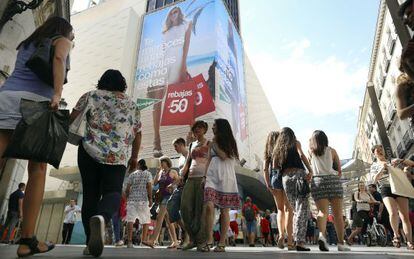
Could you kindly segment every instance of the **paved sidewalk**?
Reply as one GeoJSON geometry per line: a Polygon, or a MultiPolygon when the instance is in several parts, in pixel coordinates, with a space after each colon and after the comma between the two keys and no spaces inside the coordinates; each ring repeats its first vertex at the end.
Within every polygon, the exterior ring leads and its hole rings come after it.
{"type": "MultiPolygon", "coordinates": [[[[199,253],[195,251],[172,251],[168,250],[163,247],[154,249],[138,247],[132,249],[122,248],[116,248],[112,246],[106,246],[101,258],[107,259],[118,258],[160,258],[164,259],[171,258],[195,258],[199,259],[210,258],[229,258],[240,259],[244,258],[249,259],[268,259],[272,258],[295,259],[303,258],[310,259],[332,259],[333,256],[336,259],[348,258],[369,259],[380,259],[387,258],[391,259],[410,258],[414,258],[414,251],[408,251],[404,248],[398,249],[395,248],[369,247],[356,246],[352,247],[353,251],[344,253],[336,251],[336,247],[330,247],[331,252],[320,252],[316,246],[312,246],[312,252],[301,252],[282,250],[272,247],[265,248],[261,247],[250,248],[248,247],[231,247],[227,248],[227,252],[219,254],[214,252],[206,253],[199,253]]],[[[94,258],[81,255],[84,246],[64,246],[58,245],[55,249],[49,253],[32,257],[36,259],[43,258],[55,259],[56,258],[94,258]]],[[[0,245],[0,259],[17,258],[16,253],[16,246],[0,245]]]]}

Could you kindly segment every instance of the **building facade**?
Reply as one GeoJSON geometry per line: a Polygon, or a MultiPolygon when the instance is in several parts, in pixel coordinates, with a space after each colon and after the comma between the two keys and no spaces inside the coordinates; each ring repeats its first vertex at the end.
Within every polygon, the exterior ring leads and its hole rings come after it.
{"type": "MultiPolygon", "coordinates": [[[[407,158],[414,153],[414,132],[408,120],[400,120],[396,113],[396,99],[395,95],[397,79],[401,73],[399,70],[399,60],[402,49],[401,43],[399,39],[390,13],[384,0],[381,0],[372,52],[368,78],[368,86],[373,85],[382,116],[385,126],[387,135],[390,141],[393,157],[407,158]]],[[[360,108],[360,113],[358,123],[358,131],[355,143],[354,157],[359,158],[366,162],[371,163],[373,158],[370,148],[374,145],[381,144],[380,131],[377,119],[374,114],[370,97],[367,88],[364,98],[363,104],[360,108]]]]}

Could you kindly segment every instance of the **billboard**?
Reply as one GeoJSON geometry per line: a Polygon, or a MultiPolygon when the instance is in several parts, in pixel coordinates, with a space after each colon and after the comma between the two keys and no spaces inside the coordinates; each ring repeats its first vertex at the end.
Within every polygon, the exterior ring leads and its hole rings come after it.
{"type": "Polygon", "coordinates": [[[165,145],[171,146],[170,139],[166,140],[162,133],[164,129],[168,129],[168,138],[175,137],[183,137],[183,128],[188,132],[188,126],[198,119],[203,119],[210,123],[215,118],[221,117],[229,120],[232,126],[236,138],[241,146],[247,140],[247,103],[244,79],[243,46],[239,35],[226,9],[222,0],[186,0],[148,14],[144,17],[135,76],[134,97],[142,102],[153,103],[147,112],[147,121],[143,121],[144,130],[151,132],[153,150],[165,150],[165,145]],[[171,136],[173,132],[177,132],[176,136],[171,136]]]}

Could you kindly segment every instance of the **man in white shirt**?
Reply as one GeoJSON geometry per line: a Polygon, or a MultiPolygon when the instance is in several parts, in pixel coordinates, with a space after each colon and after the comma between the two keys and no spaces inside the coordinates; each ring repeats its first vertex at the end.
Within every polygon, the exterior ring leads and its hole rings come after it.
{"type": "Polygon", "coordinates": [[[270,213],[271,225],[271,237],[272,245],[275,246],[276,244],[276,240],[278,240],[278,235],[279,235],[278,231],[277,218],[277,213],[275,208],[271,214],[270,213]]]}
{"type": "Polygon", "coordinates": [[[81,209],[77,204],[76,206],[76,202],[74,199],[70,199],[70,204],[66,206],[64,211],[65,215],[63,227],[62,232],[62,244],[69,244],[71,239],[72,234],[75,222],[77,221],[77,213],[81,213],[81,209]]]}

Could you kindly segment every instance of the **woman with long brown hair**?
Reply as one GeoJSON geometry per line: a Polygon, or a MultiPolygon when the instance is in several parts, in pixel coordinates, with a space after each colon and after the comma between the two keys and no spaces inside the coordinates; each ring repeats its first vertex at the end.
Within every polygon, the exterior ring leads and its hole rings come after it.
{"type": "Polygon", "coordinates": [[[264,155],[264,177],[266,185],[269,190],[272,194],[275,201],[278,212],[277,213],[277,223],[279,231],[279,237],[277,242],[277,246],[281,249],[285,248],[284,247],[284,242],[285,238],[284,233],[287,232],[288,243],[291,244],[293,243],[293,210],[289,203],[285,192],[283,188],[282,177],[282,173],[280,169],[273,167],[273,163],[272,159],[277,140],[279,136],[279,132],[273,131],[269,133],[266,144],[264,155]]]}
{"type": "Polygon", "coordinates": [[[287,199],[294,211],[293,228],[293,236],[296,242],[296,247],[292,243],[288,243],[288,250],[306,251],[310,251],[310,249],[305,247],[307,224],[309,212],[309,195],[300,195],[298,191],[297,186],[301,183],[307,184],[311,179],[313,173],[308,161],[302,150],[300,142],[297,139],[292,129],[285,127],[281,131],[276,143],[275,149],[273,155],[273,168],[279,168],[283,174],[282,178],[283,186],[287,196],[287,199]],[[309,172],[306,174],[304,163],[309,172]]]}
{"type": "MultiPolygon", "coordinates": [[[[20,110],[20,102],[22,98],[37,101],[50,101],[50,108],[54,110],[58,109],[61,98],[67,67],[69,53],[73,45],[72,41],[74,38],[73,29],[69,22],[63,18],[59,17],[54,17],[47,20],[44,24],[39,27],[26,39],[19,44],[17,48],[18,52],[15,68],[12,74],[0,89],[0,169],[5,165],[5,159],[1,158],[9,143],[14,130],[22,117],[20,110]],[[52,85],[43,81],[30,69],[26,65],[26,63],[37,49],[40,43],[45,38],[50,38],[55,49],[53,59],[53,75],[49,75],[53,80],[52,85]]],[[[29,174],[23,206],[23,213],[22,232],[17,254],[20,257],[46,252],[54,248],[53,244],[38,241],[34,235],[36,223],[43,197],[46,177],[46,163],[41,163],[29,159],[28,166],[28,174],[29,174]]]]}
{"type": "Polygon", "coordinates": [[[324,132],[319,130],[315,130],[310,140],[310,153],[309,151],[311,165],[314,173],[311,183],[311,193],[318,210],[317,222],[318,220],[319,236],[318,242],[320,251],[329,251],[326,239],[326,228],[329,205],[331,206],[334,218],[334,225],[336,230],[338,241],[338,251],[350,251],[349,247],[345,246],[344,239],[343,202],[343,188],[340,179],[342,171],[341,170],[340,160],[337,151],[329,146],[328,138],[324,132]]]}
{"type": "MultiPolygon", "coordinates": [[[[209,156],[207,169],[204,177],[205,181],[204,200],[206,208],[206,230],[211,240],[213,232],[215,206],[220,209],[220,239],[214,251],[217,252],[225,252],[226,237],[229,229],[230,221],[229,210],[238,208],[240,204],[235,169],[235,162],[239,159],[239,155],[236,141],[229,123],[226,119],[216,119],[213,126],[213,130],[214,136],[213,140],[209,145],[209,156]]],[[[205,251],[209,250],[208,243],[200,250],[205,251]]]]}

